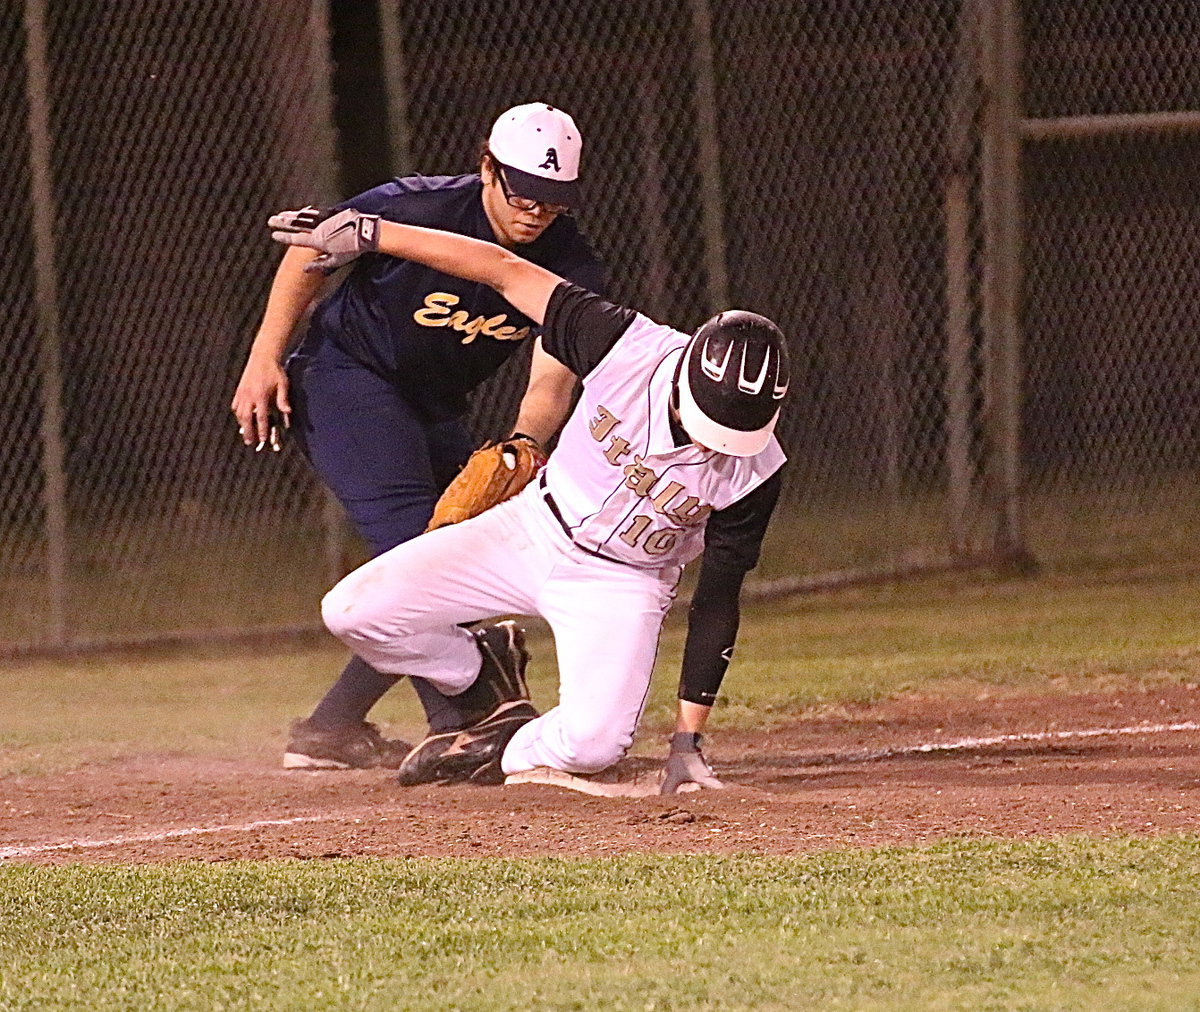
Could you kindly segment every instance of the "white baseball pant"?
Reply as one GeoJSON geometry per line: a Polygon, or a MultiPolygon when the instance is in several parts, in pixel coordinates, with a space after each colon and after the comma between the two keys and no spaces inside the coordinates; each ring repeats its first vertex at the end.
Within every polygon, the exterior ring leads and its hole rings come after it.
{"type": "Polygon", "coordinates": [[[466,690],[478,674],[482,662],[472,636],[458,624],[506,614],[535,614],[544,617],[554,633],[560,673],[559,705],[520,728],[507,747],[501,765],[506,774],[544,766],[575,773],[599,772],[619,760],[630,746],[647,697],[663,620],[673,599],[678,570],[665,575],[592,556],[573,546],[546,506],[535,481],[518,496],[470,520],[420,536],[373,559],[340,581],[323,599],[322,615],[329,630],[379,671],[427,678],[450,696],[466,690]]]}

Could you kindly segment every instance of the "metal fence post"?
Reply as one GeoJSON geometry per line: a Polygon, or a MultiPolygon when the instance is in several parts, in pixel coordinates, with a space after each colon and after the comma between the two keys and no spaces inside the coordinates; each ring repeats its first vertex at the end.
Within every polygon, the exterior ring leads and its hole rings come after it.
{"type": "MultiPolygon", "coordinates": [[[[313,119],[318,142],[315,146],[314,179],[322,203],[332,203],[337,197],[337,149],[333,110],[331,55],[330,51],[329,0],[310,0],[309,28],[311,61],[310,103],[314,114],[313,119]]],[[[346,527],[345,516],[340,504],[328,489],[321,488],[321,520],[325,543],[325,561],[328,582],[331,586],[344,575],[346,555],[346,527]]]]}
{"type": "Polygon", "coordinates": [[[997,510],[994,549],[997,561],[1021,569],[1033,564],[1024,541],[1022,509],[1022,474],[1020,454],[1022,235],[1021,122],[1021,44],[1018,0],[980,0],[981,70],[983,88],[982,187],[981,194],[984,240],[982,291],[984,354],[984,426],[987,437],[988,479],[997,510]]]}
{"type": "Polygon", "coordinates": [[[413,172],[411,137],[408,96],[404,75],[403,39],[396,0],[381,0],[378,10],[388,132],[388,148],[391,172],[398,177],[413,172]]]}
{"type": "Polygon", "coordinates": [[[337,198],[338,178],[338,157],[334,121],[332,85],[332,61],[330,47],[329,0],[310,0],[309,28],[311,69],[309,102],[313,113],[313,127],[317,141],[313,146],[315,179],[321,200],[331,201],[337,198]]]}
{"type": "Polygon", "coordinates": [[[661,182],[666,176],[661,159],[661,123],[659,113],[662,97],[657,81],[650,75],[639,81],[637,126],[639,139],[638,152],[641,163],[643,184],[640,188],[641,204],[646,240],[646,263],[643,298],[646,311],[653,319],[662,321],[668,313],[666,293],[669,289],[669,270],[665,253],[667,202],[661,182]]]}
{"type": "Polygon", "coordinates": [[[694,36],[692,49],[696,82],[696,119],[701,191],[700,198],[705,241],[704,260],[708,283],[710,315],[729,308],[729,291],[726,267],[726,245],[723,220],[723,199],[718,128],[716,117],[716,93],[711,14],[707,0],[691,0],[690,5],[694,36]]]}
{"type": "Polygon", "coordinates": [[[977,104],[976,89],[979,53],[978,37],[973,0],[964,0],[960,9],[947,123],[947,166],[943,197],[946,249],[945,398],[946,402],[948,506],[951,553],[957,556],[969,552],[969,521],[974,474],[971,463],[971,418],[972,414],[970,306],[970,212],[972,123],[977,104]]]}
{"type": "Polygon", "coordinates": [[[57,215],[51,156],[49,81],[44,0],[27,0],[24,7],[26,87],[29,116],[30,163],[35,296],[40,374],[41,440],[47,550],[46,565],[49,600],[50,641],[52,646],[65,647],[70,637],[67,621],[67,528],[65,455],[63,441],[62,365],[55,234],[57,215]]]}

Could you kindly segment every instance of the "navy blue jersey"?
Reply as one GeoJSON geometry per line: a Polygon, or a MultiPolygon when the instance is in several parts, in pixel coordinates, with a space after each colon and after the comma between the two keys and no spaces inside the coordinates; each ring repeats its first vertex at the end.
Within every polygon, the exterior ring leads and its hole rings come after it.
{"type": "MultiPolygon", "coordinates": [[[[464,414],[469,392],[493,374],[525,339],[536,333],[536,325],[488,286],[450,276],[413,262],[380,254],[365,254],[355,263],[346,279],[313,313],[306,343],[333,341],[355,360],[393,381],[408,401],[424,415],[435,420],[464,414]]],[[[478,174],[458,176],[408,177],[380,185],[339,205],[382,216],[385,220],[440,229],[492,242],[496,240],[482,204],[482,183],[478,174]]],[[[585,288],[603,294],[604,268],[571,217],[560,216],[532,243],[515,248],[517,254],[585,288]]]]}

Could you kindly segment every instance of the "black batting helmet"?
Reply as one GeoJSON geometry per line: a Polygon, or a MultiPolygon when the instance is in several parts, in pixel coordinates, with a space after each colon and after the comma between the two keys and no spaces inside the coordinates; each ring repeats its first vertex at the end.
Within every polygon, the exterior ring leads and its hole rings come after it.
{"type": "Polygon", "coordinates": [[[759,314],[734,309],[714,316],[698,329],[686,347],[676,384],[680,422],[693,441],[731,456],[752,456],[764,450],[774,429],[790,379],[788,348],[784,335],[774,323],[759,314]]]}

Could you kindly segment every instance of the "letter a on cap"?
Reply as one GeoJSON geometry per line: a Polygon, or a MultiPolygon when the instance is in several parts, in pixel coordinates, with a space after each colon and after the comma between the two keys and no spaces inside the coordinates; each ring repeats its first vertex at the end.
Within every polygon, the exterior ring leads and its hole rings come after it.
{"type": "Polygon", "coordinates": [[[518,196],[575,207],[579,206],[578,180],[582,140],[574,122],[568,114],[545,103],[530,103],[509,109],[498,118],[489,137],[489,148],[493,158],[504,168],[508,185],[518,196]]]}

